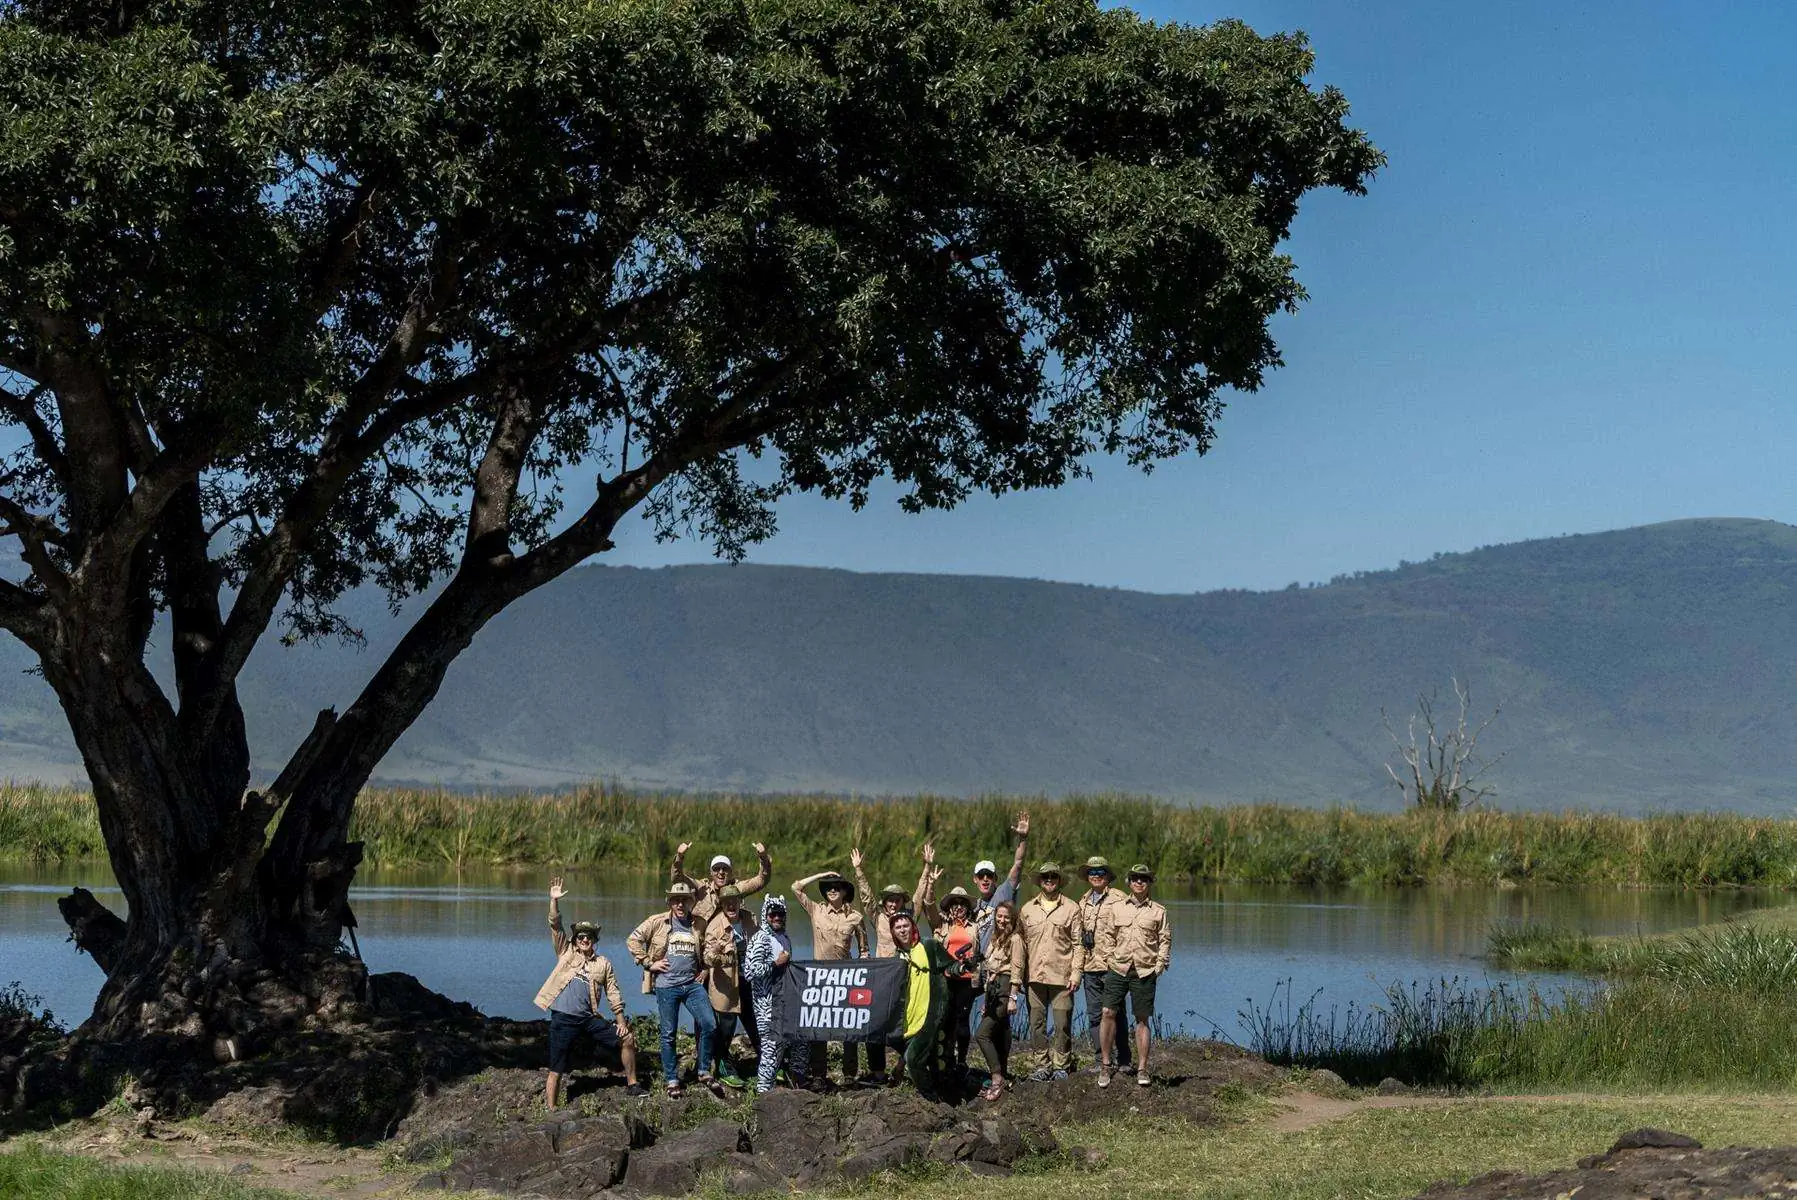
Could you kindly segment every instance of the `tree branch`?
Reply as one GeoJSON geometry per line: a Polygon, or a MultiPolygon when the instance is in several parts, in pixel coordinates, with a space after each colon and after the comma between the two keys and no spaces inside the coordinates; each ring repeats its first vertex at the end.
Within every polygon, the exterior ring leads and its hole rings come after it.
{"type": "Polygon", "coordinates": [[[9,581],[0,580],[0,627],[5,629],[31,648],[38,649],[47,641],[44,616],[47,605],[44,599],[9,581]]]}
{"type": "MultiPolygon", "coordinates": [[[[39,383],[24,397],[0,388],[0,405],[10,417],[29,432],[36,455],[66,489],[68,484],[68,461],[50,428],[36,408],[36,399],[49,391],[48,384],[39,383]]],[[[26,378],[31,377],[23,372],[14,372],[26,378]]],[[[8,371],[13,369],[0,362],[8,371]]]]}
{"type": "Polygon", "coordinates": [[[9,535],[19,537],[25,561],[50,595],[59,601],[66,600],[68,593],[68,578],[47,552],[50,544],[66,544],[68,534],[50,520],[29,511],[7,496],[0,495],[0,518],[6,522],[0,529],[0,536],[9,535]]]}

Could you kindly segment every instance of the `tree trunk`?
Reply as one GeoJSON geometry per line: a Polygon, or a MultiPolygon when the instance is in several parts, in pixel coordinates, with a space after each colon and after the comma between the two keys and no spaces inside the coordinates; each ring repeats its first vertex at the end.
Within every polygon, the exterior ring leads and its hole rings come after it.
{"type": "Polygon", "coordinates": [[[364,997],[366,974],[359,961],[309,941],[297,918],[309,912],[309,897],[290,893],[307,885],[307,871],[259,871],[267,825],[278,802],[274,793],[245,792],[248,759],[241,720],[221,721],[205,747],[185,745],[176,715],[146,669],[118,644],[46,657],[46,677],[60,697],[89,775],[113,870],[129,909],[122,921],[81,888],[60,904],[78,945],[92,954],[108,976],[82,1034],[110,1041],[192,1042],[224,1059],[242,1056],[250,1042],[292,1027],[309,1016],[333,1017],[364,997]]]}

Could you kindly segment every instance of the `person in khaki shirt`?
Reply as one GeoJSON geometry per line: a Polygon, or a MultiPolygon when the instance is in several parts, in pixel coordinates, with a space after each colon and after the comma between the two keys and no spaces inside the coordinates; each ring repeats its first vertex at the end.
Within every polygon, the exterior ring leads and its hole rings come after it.
{"type": "Polygon", "coordinates": [[[728,856],[720,854],[711,858],[707,879],[694,880],[684,872],[684,858],[692,843],[683,842],[677,846],[670,872],[670,884],[685,882],[695,890],[695,900],[691,909],[694,920],[707,923],[719,909],[719,893],[727,886],[737,886],[739,897],[746,898],[763,890],[771,877],[772,861],[766,846],[759,842],[753,843],[759,866],[758,873],[746,880],[737,881],[732,861],[728,856]]]}
{"type": "Polygon", "coordinates": [[[581,1040],[591,1041],[601,1058],[617,1062],[625,1071],[628,1096],[646,1094],[637,1079],[635,1041],[626,1016],[623,994],[609,960],[595,952],[599,928],[594,922],[575,922],[571,939],[564,933],[558,902],[568,894],[559,875],[550,881],[548,922],[556,965],[535,998],[536,1006],[550,1012],[549,1065],[546,1086],[546,1102],[551,1111],[558,1106],[560,1081],[570,1068],[573,1050],[581,1040]],[[602,1017],[598,999],[602,991],[614,1012],[610,1024],[602,1017]]]}
{"type": "Polygon", "coordinates": [[[1082,981],[1086,958],[1079,906],[1061,894],[1062,872],[1057,862],[1042,862],[1036,873],[1039,892],[1020,911],[1018,924],[1027,949],[1028,1035],[1031,1043],[1041,1047],[1032,1081],[1064,1080],[1072,1066],[1072,1015],[1075,995],[1082,981]],[[1051,1012],[1053,1017],[1052,1043],[1047,1023],[1051,1012]]]}
{"type": "MultiPolygon", "coordinates": [[[[820,960],[839,960],[851,958],[851,948],[858,957],[867,957],[867,941],[864,915],[850,907],[855,894],[855,885],[832,869],[793,882],[792,889],[798,902],[805,910],[812,924],[814,958],[820,960]],[[825,903],[819,904],[811,899],[805,889],[815,883],[819,884],[825,903]]],[[[810,1078],[821,1081],[828,1078],[828,1043],[813,1042],[809,1056],[810,1078]]],[[[842,1045],[843,1078],[846,1083],[856,1078],[859,1058],[857,1043],[845,1041],[842,1045]]]]}
{"type": "Polygon", "coordinates": [[[760,1038],[752,1003],[747,1004],[741,971],[747,946],[759,929],[758,921],[744,908],[736,885],[728,884],[717,893],[719,909],[704,927],[703,943],[705,964],[703,977],[716,1022],[713,1042],[718,1081],[727,1087],[740,1088],[746,1084],[730,1056],[730,1047],[740,1025],[758,1057],[760,1038]]]}
{"type": "Polygon", "coordinates": [[[695,1036],[697,1079],[702,1086],[722,1097],[723,1090],[711,1073],[710,1060],[716,1021],[705,986],[704,925],[690,915],[696,889],[683,881],[669,884],[666,892],[667,910],[647,918],[626,939],[627,950],[644,970],[643,992],[655,995],[660,1029],[662,1073],[669,1098],[678,1098],[684,1093],[679,1077],[675,1040],[679,1013],[683,1008],[692,1018],[695,1036]]]}
{"type": "MultiPolygon", "coordinates": [[[[1098,919],[1105,909],[1123,902],[1127,893],[1114,887],[1114,875],[1105,857],[1094,855],[1086,861],[1083,871],[1089,888],[1078,904],[1082,928],[1082,942],[1085,952],[1083,988],[1094,1072],[1101,1071],[1104,1060],[1101,1045],[1101,1031],[1103,1008],[1102,992],[1106,966],[1094,953],[1098,919]]],[[[1127,1070],[1133,1063],[1130,1039],[1126,1037],[1116,1047],[1118,1067],[1127,1070]]],[[[1119,1007],[1119,1019],[1128,1024],[1127,1008],[1119,1007]]]]}
{"type": "MultiPolygon", "coordinates": [[[[899,958],[903,952],[892,935],[892,923],[901,913],[922,911],[931,903],[934,884],[943,872],[936,866],[933,842],[926,841],[922,849],[922,868],[914,890],[908,893],[898,884],[889,884],[878,892],[878,906],[870,910],[874,947],[873,956],[880,958],[899,958]]],[[[887,1043],[876,1040],[867,1045],[868,1079],[872,1084],[886,1083],[887,1043]]],[[[851,863],[857,888],[871,898],[874,894],[863,868],[864,858],[858,847],[851,850],[851,863]]]]}
{"type": "Polygon", "coordinates": [[[1011,1020],[1017,1009],[1028,965],[1025,939],[1017,927],[1015,903],[1007,899],[993,908],[993,935],[983,959],[984,1003],[976,1040],[990,1071],[990,1084],[979,1093],[981,1100],[996,1101],[1003,1097],[1009,1072],[1011,1044],[1011,1020]]]}
{"type": "Polygon", "coordinates": [[[1117,1037],[1117,1012],[1127,997],[1135,1018],[1135,1043],[1138,1085],[1151,1085],[1148,1051],[1156,985],[1170,964],[1171,928],[1166,909],[1150,897],[1154,875],[1148,866],[1136,863],[1127,876],[1129,895],[1121,905],[1106,906],[1099,917],[1094,954],[1106,967],[1103,1001],[1099,1087],[1107,1087],[1115,1067],[1112,1051],[1117,1037]]]}

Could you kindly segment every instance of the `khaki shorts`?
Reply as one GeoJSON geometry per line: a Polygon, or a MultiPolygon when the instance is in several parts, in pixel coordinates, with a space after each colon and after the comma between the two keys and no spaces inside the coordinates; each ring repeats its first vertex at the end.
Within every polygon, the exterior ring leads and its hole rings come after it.
{"type": "Polygon", "coordinates": [[[1138,1023],[1146,1021],[1153,1016],[1158,975],[1145,977],[1139,975],[1132,966],[1126,975],[1109,969],[1105,974],[1101,986],[1101,1006],[1107,1010],[1120,1010],[1127,996],[1131,1011],[1138,1023]]]}

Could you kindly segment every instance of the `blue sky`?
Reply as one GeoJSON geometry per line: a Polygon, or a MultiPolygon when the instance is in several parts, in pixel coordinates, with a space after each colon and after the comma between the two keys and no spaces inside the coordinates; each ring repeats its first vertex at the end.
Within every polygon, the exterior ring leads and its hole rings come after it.
{"type": "MultiPolygon", "coordinates": [[[[1341,0],[1252,0],[1225,8],[1160,1],[1135,6],[1148,17],[1197,22],[1238,15],[1260,30],[1305,29],[1317,54],[1315,81],[1339,85],[1390,162],[1363,199],[1320,193],[1306,205],[1289,246],[1312,301],[1276,328],[1288,363],[1259,393],[1233,398],[1210,455],[1165,464],[1146,477],[1114,461],[1061,491],[975,501],[952,513],[907,516],[888,503],[860,512],[799,496],[782,506],[780,535],[752,552],[751,561],[883,570],[1016,575],[1168,592],[1278,586],[1479,545],[1697,516],[1753,516],[1797,522],[1797,406],[1790,403],[1797,366],[1797,92],[1786,59],[1797,38],[1797,4],[1346,3],[1341,0]]],[[[659,546],[633,521],[607,562],[648,565],[710,559],[702,544],[659,546]]]]}

